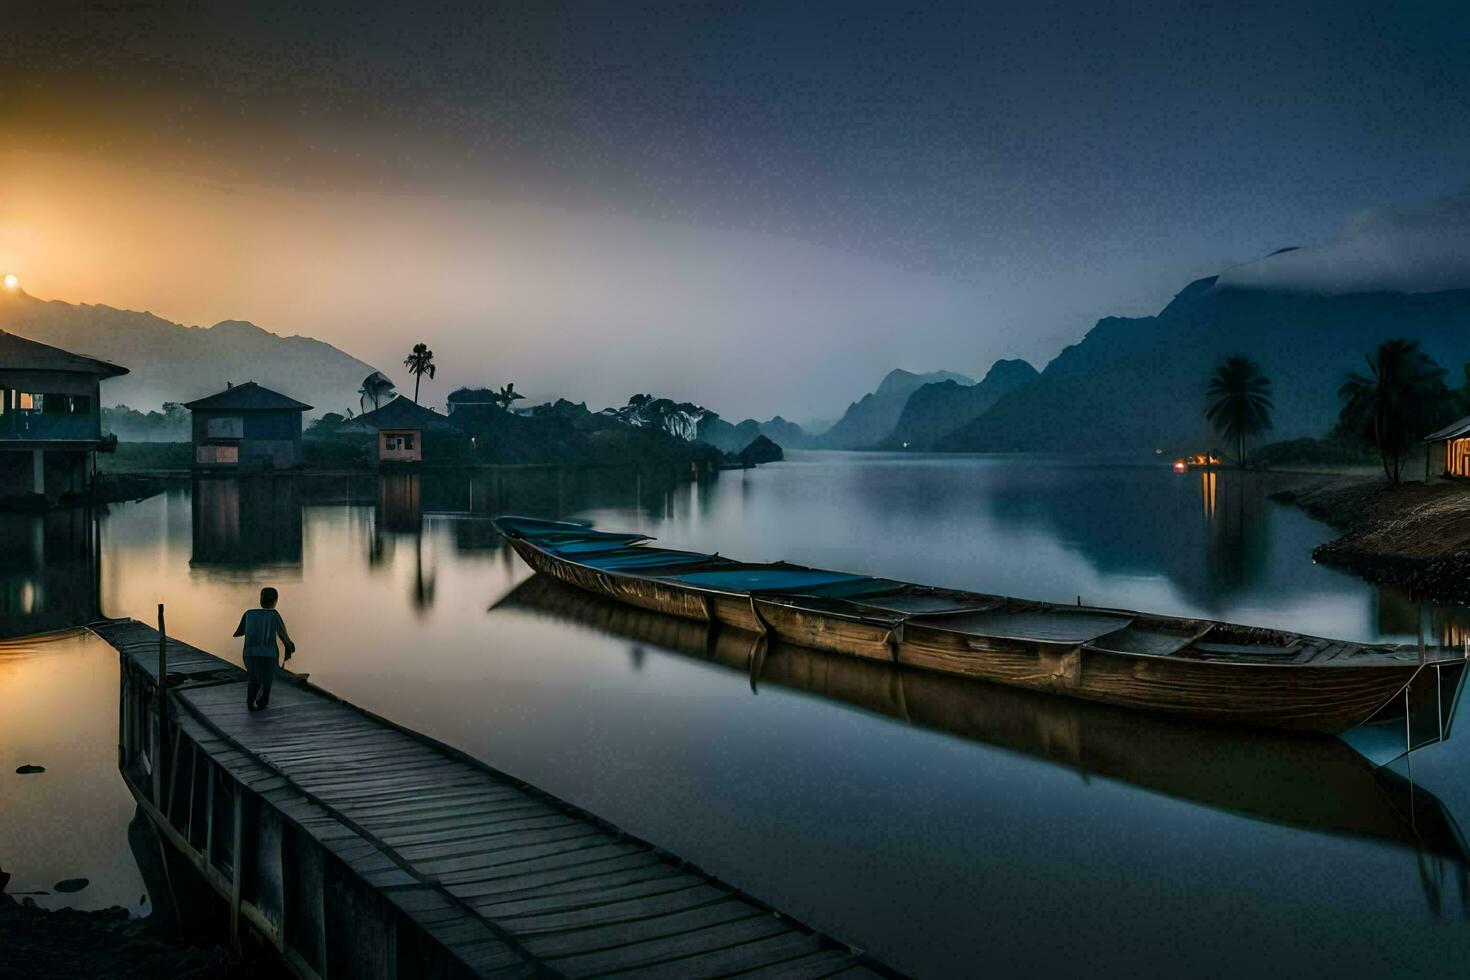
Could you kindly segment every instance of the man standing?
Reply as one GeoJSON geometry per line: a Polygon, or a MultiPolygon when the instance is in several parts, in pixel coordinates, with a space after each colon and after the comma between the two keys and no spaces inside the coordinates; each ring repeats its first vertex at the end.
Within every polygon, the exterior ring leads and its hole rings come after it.
{"type": "Polygon", "coordinates": [[[260,591],[260,608],[246,610],[234,635],[244,638],[243,658],[248,673],[247,694],[247,708],[251,711],[261,710],[267,707],[278,660],[279,652],[276,641],[277,636],[284,643],[285,659],[289,661],[296,647],[288,636],[282,617],[275,607],[279,598],[276,588],[266,587],[260,591]]]}

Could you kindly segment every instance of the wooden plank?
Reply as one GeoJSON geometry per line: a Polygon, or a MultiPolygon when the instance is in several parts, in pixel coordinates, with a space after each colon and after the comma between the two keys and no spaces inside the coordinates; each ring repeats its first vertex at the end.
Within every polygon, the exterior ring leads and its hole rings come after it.
{"type": "Polygon", "coordinates": [[[772,915],[753,917],[711,926],[677,935],[653,939],[605,950],[554,960],[554,966],[557,971],[572,977],[599,975],[715,951],[789,933],[791,928],[772,915]]]}
{"type": "MultiPolygon", "coordinates": [[[[436,876],[438,880],[447,885],[472,885],[479,886],[508,879],[525,879],[543,872],[594,865],[609,859],[645,854],[654,862],[660,859],[645,846],[629,843],[622,843],[559,854],[490,868],[481,868],[455,873],[447,873],[436,876]]],[[[457,895],[486,894],[482,891],[463,891],[452,889],[457,895]]]]}
{"type": "Polygon", "coordinates": [[[579,892],[619,887],[643,881],[682,876],[685,872],[670,861],[656,860],[650,863],[587,875],[580,875],[567,880],[558,881],[485,896],[477,901],[505,901],[557,895],[573,895],[579,892]]]}
{"type": "Polygon", "coordinates": [[[529,914],[567,911],[607,904],[628,899],[662,894],[693,887],[704,883],[704,879],[685,873],[677,873],[616,886],[601,885],[588,890],[510,899],[481,900],[471,903],[483,914],[495,918],[529,914]]]}
{"type": "Polygon", "coordinates": [[[519,937],[527,949],[538,957],[551,958],[613,948],[651,939],[680,934],[727,922],[770,915],[741,900],[732,899],[667,915],[600,927],[519,937]]]}
{"type": "Polygon", "coordinates": [[[427,873],[438,876],[447,881],[455,879],[462,875],[506,867],[514,867],[548,857],[580,854],[584,852],[602,851],[619,845],[614,839],[601,833],[572,840],[470,853],[452,857],[423,860],[416,864],[427,873]]]}
{"type": "Polygon", "coordinates": [[[488,896],[520,894],[532,889],[588,879],[602,874],[664,866],[658,855],[648,849],[616,855],[585,863],[561,864],[516,875],[505,875],[473,882],[455,883],[451,889],[454,894],[469,900],[488,896]]]}
{"type": "MultiPolygon", "coordinates": [[[[516,819],[496,821],[493,833],[503,834],[531,830],[546,830],[574,826],[589,826],[586,822],[564,814],[552,813],[516,819]]],[[[459,828],[426,830],[415,827],[380,835],[384,841],[396,847],[432,843],[458,836],[461,832],[459,828]]]]}
{"type": "Polygon", "coordinates": [[[817,937],[794,932],[787,933],[698,955],[668,961],[654,966],[642,967],[606,975],[641,980],[680,980],[691,977],[714,977],[776,964],[820,950],[821,942],[817,937]]]}
{"type": "Polygon", "coordinates": [[[727,890],[708,884],[698,885],[668,893],[564,912],[503,917],[501,923],[519,935],[558,931],[630,921],[687,910],[727,899],[731,895],[727,890]]]}
{"type": "Polygon", "coordinates": [[[589,824],[583,823],[563,827],[503,833],[481,833],[465,834],[431,842],[407,845],[388,839],[384,840],[407,859],[416,862],[425,862],[448,856],[468,857],[520,848],[525,845],[552,844],[595,837],[601,840],[612,839],[608,834],[589,824]]]}
{"type": "Polygon", "coordinates": [[[844,949],[830,949],[734,975],[742,980],[810,980],[831,976],[855,963],[859,957],[844,949]]]}

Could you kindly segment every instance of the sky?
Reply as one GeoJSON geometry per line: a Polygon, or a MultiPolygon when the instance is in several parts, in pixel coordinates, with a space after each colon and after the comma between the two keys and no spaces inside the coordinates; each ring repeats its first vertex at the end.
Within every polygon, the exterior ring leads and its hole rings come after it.
{"type": "Polygon", "coordinates": [[[405,380],[401,357],[421,339],[437,352],[441,396],[458,384],[515,384],[532,396],[618,404],[636,390],[696,401],[731,417],[833,417],[894,367],[982,374],[997,357],[1024,357],[1039,367],[1103,316],[1152,314],[1191,279],[1222,272],[1245,284],[1314,286],[1376,280],[1405,285],[1428,260],[1434,283],[1457,283],[1466,261],[1470,142],[1470,6],[1462,4],[606,3],[285,5],[7,2],[0,73],[0,265],[36,296],[141,309],[194,325],[236,318],[329,341],[405,380]],[[1310,246],[1260,264],[1277,248],[1310,246]]]}

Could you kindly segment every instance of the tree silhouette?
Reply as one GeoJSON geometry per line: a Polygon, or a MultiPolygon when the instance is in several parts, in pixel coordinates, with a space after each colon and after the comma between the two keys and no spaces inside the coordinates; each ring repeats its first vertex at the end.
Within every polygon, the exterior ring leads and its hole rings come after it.
{"type": "Polygon", "coordinates": [[[1408,451],[1441,417],[1450,396],[1444,382],[1445,371],[1420,349],[1419,342],[1401,338],[1382,342],[1374,353],[1364,357],[1369,369],[1367,374],[1351,373],[1337,392],[1344,403],[1339,415],[1339,430],[1344,436],[1377,449],[1385,475],[1393,485],[1400,482],[1405,457],[1408,451]]]}
{"type": "Polygon", "coordinates": [[[515,391],[514,383],[512,382],[500,388],[498,392],[494,394],[494,401],[504,409],[508,411],[515,400],[523,400],[525,396],[515,391]]]}
{"type": "Polygon", "coordinates": [[[372,409],[380,408],[386,401],[390,401],[394,391],[394,383],[380,372],[375,371],[365,379],[359,389],[360,411],[364,413],[369,411],[368,405],[372,404],[372,409]]]}
{"type": "Polygon", "coordinates": [[[1273,408],[1271,381],[1262,374],[1256,362],[1246,356],[1234,355],[1227,358],[1213,373],[1207,389],[1208,402],[1205,417],[1222,437],[1236,441],[1238,463],[1243,466],[1246,462],[1245,437],[1256,435],[1270,428],[1273,408]]]}
{"type": "Polygon", "coordinates": [[[415,378],[414,403],[418,403],[419,390],[422,377],[426,374],[431,380],[435,377],[436,367],[433,363],[434,354],[423,342],[415,344],[409,356],[405,358],[404,365],[415,378]]]}

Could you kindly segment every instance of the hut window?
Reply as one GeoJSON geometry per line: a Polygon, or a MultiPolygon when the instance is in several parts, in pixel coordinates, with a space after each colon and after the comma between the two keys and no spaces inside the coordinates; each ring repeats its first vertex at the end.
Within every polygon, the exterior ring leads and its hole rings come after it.
{"type": "Polygon", "coordinates": [[[224,439],[236,439],[243,438],[243,417],[237,416],[222,416],[207,419],[207,434],[209,438],[224,439]]]}
{"type": "Polygon", "coordinates": [[[229,464],[238,463],[239,457],[239,450],[237,446],[231,445],[214,447],[215,462],[229,464]]]}
{"type": "Polygon", "coordinates": [[[42,411],[43,396],[39,394],[28,392],[17,392],[17,406],[20,411],[42,411]]]}

